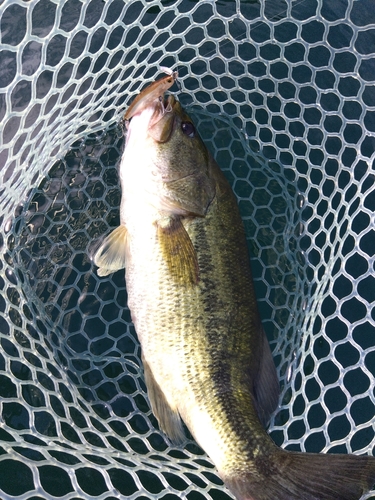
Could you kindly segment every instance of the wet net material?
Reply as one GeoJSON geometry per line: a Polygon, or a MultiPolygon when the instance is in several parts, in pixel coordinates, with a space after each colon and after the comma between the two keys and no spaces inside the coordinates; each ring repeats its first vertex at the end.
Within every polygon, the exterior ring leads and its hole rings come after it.
{"type": "Polygon", "coordinates": [[[260,309],[278,369],[282,389],[279,407],[271,420],[270,433],[279,446],[306,451],[372,453],[374,445],[375,301],[374,263],[375,15],[372,0],[217,0],[106,0],[5,0],[0,7],[1,48],[0,53],[0,219],[1,223],[0,298],[0,491],[1,499],[184,498],[191,500],[232,498],[218,478],[209,459],[189,437],[183,447],[173,447],[159,431],[147,399],[137,339],[127,306],[123,271],[100,279],[90,259],[95,242],[118,224],[120,193],[116,169],[123,146],[123,135],[118,123],[131,98],[158,75],[160,66],[179,67],[181,90],[173,89],[196,123],[198,130],[233,185],[246,227],[260,309]]]}

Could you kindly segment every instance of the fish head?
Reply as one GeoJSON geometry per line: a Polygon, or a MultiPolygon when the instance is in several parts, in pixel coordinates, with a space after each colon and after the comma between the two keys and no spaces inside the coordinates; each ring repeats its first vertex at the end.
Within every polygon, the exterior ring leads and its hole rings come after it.
{"type": "Polygon", "coordinates": [[[206,214],[207,209],[215,194],[215,183],[210,171],[213,160],[206,147],[200,137],[192,120],[184,110],[178,100],[172,95],[164,97],[165,87],[172,82],[166,81],[155,86],[156,82],[139,94],[125,115],[125,119],[129,120],[125,149],[131,158],[133,166],[128,163],[129,169],[137,168],[133,165],[138,164],[137,169],[142,169],[142,173],[139,178],[148,194],[150,202],[165,215],[195,215],[202,216],[206,214]]]}
{"type": "Polygon", "coordinates": [[[156,106],[148,128],[148,142],[155,151],[153,165],[159,179],[163,186],[163,192],[168,193],[168,199],[173,200],[172,207],[176,213],[181,213],[185,215],[204,215],[215,194],[215,184],[211,174],[212,158],[200,137],[192,120],[182,107],[180,102],[171,94],[166,100],[160,101],[156,106]]]}

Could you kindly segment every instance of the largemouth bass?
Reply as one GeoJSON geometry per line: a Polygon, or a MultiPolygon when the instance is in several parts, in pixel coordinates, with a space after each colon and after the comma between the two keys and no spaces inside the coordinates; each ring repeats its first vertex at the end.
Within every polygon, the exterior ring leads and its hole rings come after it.
{"type": "Polygon", "coordinates": [[[152,409],[162,430],[176,443],[184,440],[183,421],[199,444],[213,460],[221,477],[231,492],[240,500],[357,500],[375,483],[375,458],[366,456],[310,454],[284,451],[275,445],[264,428],[278,402],[279,386],[271,352],[261,324],[254,292],[244,229],[234,195],[225,177],[200,138],[193,123],[172,94],[166,100],[164,94],[172,85],[178,75],[172,73],[154,83],[139,94],[124,116],[128,126],[126,144],[119,170],[122,192],[120,212],[121,224],[105,239],[93,258],[102,276],[125,267],[129,309],[141,344],[145,378],[152,409]]]}

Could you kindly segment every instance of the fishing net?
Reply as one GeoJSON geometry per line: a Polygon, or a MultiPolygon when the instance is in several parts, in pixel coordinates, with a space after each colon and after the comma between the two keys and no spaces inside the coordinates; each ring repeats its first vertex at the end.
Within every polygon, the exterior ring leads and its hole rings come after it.
{"type": "Polygon", "coordinates": [[[193,117],[202,136],[235,189],[247,232],[260,310],[272,348],[281,383],[280,405],[272,419],[269,431],[277,444],[288,449],[318,452],[371,453],[374,446],[375,298],[374,259],[375,11],[371,0],[131,0],[5,0],[0,7],[0,117],[1,121],[0,178],[1,257],[0,262],[0,495],[1,499],[186,498],[190,500],[232,498],[218,478],[210,460],[190,438],[182,447],[172,446],[160,432],[149,407],[140,359],[140,348],[128,310],[123,271],[100,279],[90,259],[95,242],[119,223],[120,193],[116,167],[124,144],[119,120],[134,94],[158,76],[160,66],[179,67],[181,89],[172,88],[193,117]]]}

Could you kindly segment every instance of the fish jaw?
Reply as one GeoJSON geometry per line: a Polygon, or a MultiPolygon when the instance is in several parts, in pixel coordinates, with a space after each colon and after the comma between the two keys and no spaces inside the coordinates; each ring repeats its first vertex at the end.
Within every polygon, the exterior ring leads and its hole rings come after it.
{"type": "Polygon", "coordinates": [[[143,219],[142,214],[149,211],[154,203],[152,194],[156,192],[155,179],[153,173],[152,161],[150,161],[149,148],[147,140],[150,121],[155,113],[155,105],[143,109],[143,111],[134,116],[129,126],[126,141],[125,149],[120,162],[119,173],[122,191],[122,197],[120,209],[120,218],[123,223],[127,224],[133,218],[129,215],[129,211],[136,210],[141,224],[143,219]]]}

